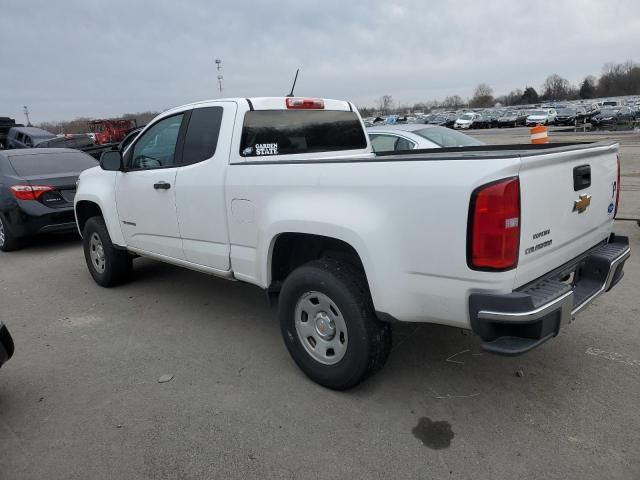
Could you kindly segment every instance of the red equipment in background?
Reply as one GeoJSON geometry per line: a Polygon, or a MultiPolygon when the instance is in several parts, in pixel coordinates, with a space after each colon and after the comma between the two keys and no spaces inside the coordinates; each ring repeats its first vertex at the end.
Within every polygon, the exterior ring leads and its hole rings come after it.
{"type": "Polygon", "coordinates": [[[90,122],[90,129],[95,135],[95,143],[99,145],[118,142],[122,141],[129,132],[137,127],[137,123],[135,120],[127,119],[101,119],[90,122]]]}

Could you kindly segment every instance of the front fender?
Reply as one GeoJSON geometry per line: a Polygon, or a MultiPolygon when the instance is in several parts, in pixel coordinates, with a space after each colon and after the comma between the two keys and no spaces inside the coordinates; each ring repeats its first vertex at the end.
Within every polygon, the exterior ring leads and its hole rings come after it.
{"type": "Polygon", "coordinates": [[[77,208],[79,203],[84,201],[93,203],[99,207],[101,211],[110,236],[113,244],[124,247],[126,244],[119,219],[115,194],[115,184],[117,176],[120,172],[108,172],[97,167],[85,171],[80,175],[78,188],[74,200],[74,209],[76,216],[76,222],[79,231],[77,208]]]}

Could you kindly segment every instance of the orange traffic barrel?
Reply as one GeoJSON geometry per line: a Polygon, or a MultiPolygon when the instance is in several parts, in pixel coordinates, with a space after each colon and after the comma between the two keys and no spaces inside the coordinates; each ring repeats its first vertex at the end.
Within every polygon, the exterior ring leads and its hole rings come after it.
{"type": "Polygon", "coordinates": [[[537,125],[530,129],[531,139],[531,144],[543,144],[548,143],[547,127],[541,125],[537,125]]]}

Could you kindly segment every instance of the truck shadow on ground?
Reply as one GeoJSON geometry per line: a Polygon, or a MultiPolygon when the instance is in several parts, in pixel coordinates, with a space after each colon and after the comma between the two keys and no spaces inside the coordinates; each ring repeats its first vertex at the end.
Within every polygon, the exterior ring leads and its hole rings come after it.
{"type": "MultiPolygon", "coordinates": [[[[479,397],[488,392],[508,390],[537,379],[541,382],[546,375],[554,377],[553,383],[563,381],[564,374],[558,376],[558,369],[543,371],[552,362],[551,358],[562,354],[558,345],[545,345],[523,357],[500,357],[482,352],[480,339],[469,331],[433,324],[413,324],[399,323],[393,325],[393,347],[388,362],[382,370],[359,386],[349,391],[350,395],[363,398],[388,392],[392,389],[419,391],[437,401],[479,397]]],[[[252,342],[270,345],[268,350],[275,349],[273,359],[263,359],[266,364],[274,362],[274,369],[280,369],[284,345],[281,340],[276,306],[269,307],[264,290],[252,285],[217,278],[145,259],[135,261],[133,285],[144,290],[148,290],[168,302],[178,299],[182,303],[200,308],[210,327],[228,332],[246,329],[253,335],[262,336],[252,342]]],[[[308,381],[291,360],[287,374],[299,375],[300,381],[308,381]]]]}

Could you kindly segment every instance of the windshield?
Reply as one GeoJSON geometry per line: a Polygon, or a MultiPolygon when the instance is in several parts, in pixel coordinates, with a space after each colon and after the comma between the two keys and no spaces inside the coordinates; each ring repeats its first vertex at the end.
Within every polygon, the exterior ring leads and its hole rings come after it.
{"type": "Polygon", "coordinates": [[[465,114],[460,117],[461,120],[472,120],[474,117],[474,115],[472,114],[465,114]]]}
{"type": "Polygon", "coordinates": [[[431,127],[413,131],[413,133],[422,137],[442,147],[453,147],[476,146],[485,145],[481,142],[472,137],[450,129],[442,127],[431,127]]]}
{"type": "Polygon", "coordinates": [[[567,115],[574,114],[576,111],[573,109],[568,108],[558,109],[557,113],[561,115],[567,115]]]}
{"type": "Polygon", "coordinates": [[[531,116],[544,116],[548,115],[548,113],[544,111],[540,110],[535,110],[530,113],[531,116]]]}

